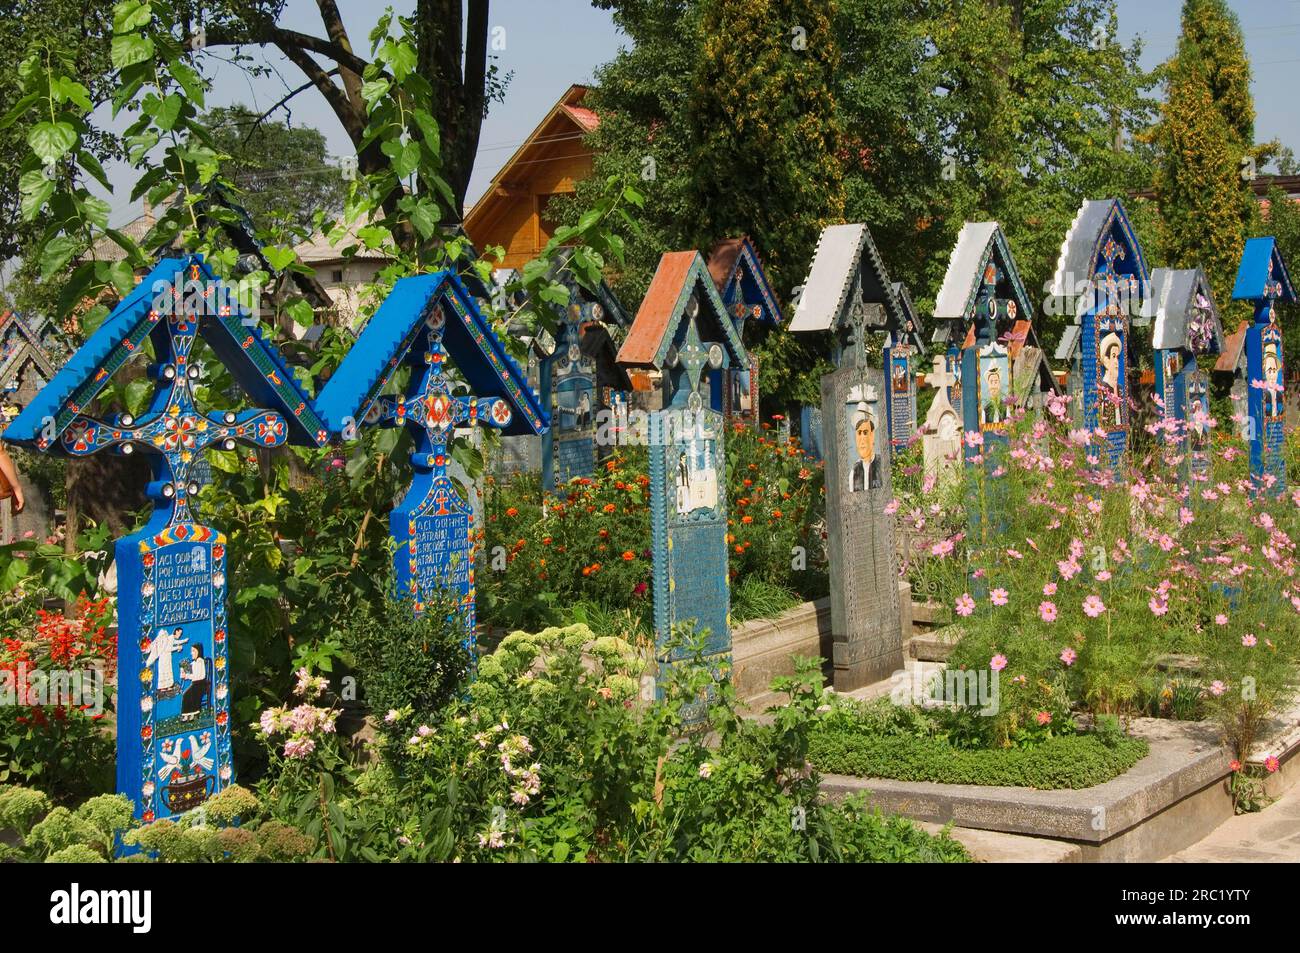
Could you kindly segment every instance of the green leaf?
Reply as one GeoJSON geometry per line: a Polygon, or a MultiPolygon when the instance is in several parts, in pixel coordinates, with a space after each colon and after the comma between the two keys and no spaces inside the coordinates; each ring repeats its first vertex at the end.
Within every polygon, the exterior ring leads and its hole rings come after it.
{"type": "Polygon", "coordinates": [[[153,382],[147,378],[138,378],[129,382],[125,388],[125,402],[130,413],[138,415],[143,413],[154,390],[153,382]]]}
{"type": "Polygon", "coordinates": [[[134,286],[134,272],[129,260],[121,259],[112,263],[109,272],[109,278],[117,292],[123,297],[131,291],[134,286]]]}
{"type": "Polygon", "coordinates": [[[364,81],[361,88],[361,94],[369,110],[373,108],[373,104],[387,94],[391,87],[390,81],[386,78],[364,81]]]}
{"type": "Polygon", "coordinates": [[[81,244],[76,237],[69,235],[58,235],[45,244],[41,250],[40,259],[41,270],[40,275],[42,280],[48,280],[65,267],[79,249],[81,244]]]}
{"type": "Polygon", "coordinates": [[[125,33],[143,28],[149,25],[152,19],[152,12],[150,4],[144,0],[127,0],[116,4],[113,8],[113,25],[114,33],[125,33]]]}
{"type": "Polygon", "coordinates": [[[112,187],[98,159],[85,149],[77,151],[77,160],[80,166],[99,182],[105,189],[111,191],[112,187]]]}
{"type": "Polygon", "coordinates": [[[114,68],[121,69],[149,60],[154,56],[155,48],[152,40],[137,34],[114,35],[111,45],[111,63],[114,68]]]}
{"type": "Polygon", "coordinates": [[[57,103],[70,102],[88,113],[92,108],[88,89],[80,83],[67,76],[57,76],[51,83],[51,94],[57,103]]]}
{"type": "Polygon", "coordinates": [[[44,165],[52,164],[68,152],[77,140],[76,132],[71,124],[64,122],[55,122],[45,121],[34,126],[28,133],[27,142],[44,165]]]}
{"type": "Polygon", "coordinates": [[[169,131],[174,128],[179,117],[183,101],[182,97],[177,93],[170,93],[160,104],[155,115],[155,120],[160,129],[169,131]]]}
{"type": "Polygon", "coordinates": [[[204,107],[204,89],[202,80],[199,73],[177,58],[168,61],[168,69],[172,76],[184,91],[187,97],[200,109],[204,107]]]}
{"type": "Polygon", "coordinates": [[[421,199],[410,212],[410,220],[423,239],[430,239],[436,230],[438,222],[437,207],[427,199],[421,199]]]}
{"type": "Polygon", "coordinates": [[[286,248],[279,246],[272,246],[268,245],[262,249],[263,253],[271,267],[278,272],[282,271],[298,259],[297,253],[291,248],[286,248]]]}
{"type": "Polygon", "coordinates": [[[23,221],[32,221],[41,210],[55,190],[55,183],[49,179],[40,171],[33,170],[23,174],[20,179],[21,207],[23,221]]]}
{"type": "Polygon", "coordinates": [[[0,131],[9,128],[20,118],[41,98],[38,93],[32,92],[21,97],[4,115],[0,122],[0,131]]]}
{"type": "Polygon", "coordinates": [[[396,80],[400,83],[414,70],[417,62],[416,52],[412,44],[408,42],[389,39],[383,45],[378,56],[379,60],[389,65],[396,80]]]}
{"type": "Polygon", "coordinates": [[[107,227],[111,207],[108,202],[100,198],[88,195],[82,202],[83,211],[88,221],[97,229],[101,230],[107,227]]]}
{"type": "Polygon", "coordinates": [[[285,310],[298,326],[309,327],[314,323],[314,313],[310,304],[307,300],[299,298],[286,306],[285,310]]]}

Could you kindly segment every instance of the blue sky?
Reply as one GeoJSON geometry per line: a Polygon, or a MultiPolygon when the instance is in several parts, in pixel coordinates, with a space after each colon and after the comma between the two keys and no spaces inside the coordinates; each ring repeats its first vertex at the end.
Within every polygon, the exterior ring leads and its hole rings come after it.
{"type": "MultiPolygon", "coordinates": [[[[498,61],[503,70],[515,72],[503,104],[495,104],[482,129],[478,160],[466,201],[471,204],[486,188],[492,176],[570,84],[591,81],[596,67],[613,56],[624,39],[615,31],[609,12],[594,9],[587,0],[493,0],[491,22],[505,44],[498,61]]],[[[1294,109],[1295,84],[1300,77],[1300,0],[1232,0],[1230,4],[1239,16],[1252,62],[1258,140],[1276,138],[1300,152],[1300,112],[1294,109]]],[[[1151,66],[1170,56],[1178,35],[1181,0],[1118,0],[1120,41],[1128,43],[1137,35],[1144,39],[1144,65],[1151,66]]],[[[210,106],[242,101],[265,109],[306,78],[278,53],[265,56],[278,75],[255,79],[225,64],[217,70],[210,106]]],[[[292,122],[316,126],[326,134],[331,152],[337,156],[353,152],[348,138],[320,96],[309,90],[292,100],[292,122]]],[[[354,45],[363,56],[368,52],[366,38],[380,7],[364,0],[339,0],[354,45]]],[[[290,0],[282,22],[318,35],[323,33],[314,0],[290,0]]],[[[125,167],[109,169],[119,195],[113,203],[112,222],[118,225],[139,213],[139,205],[126,202],[130,190],[125,167]]],[[[414,9],[413,1],[393,4],[399,13],[414,9]]]]}

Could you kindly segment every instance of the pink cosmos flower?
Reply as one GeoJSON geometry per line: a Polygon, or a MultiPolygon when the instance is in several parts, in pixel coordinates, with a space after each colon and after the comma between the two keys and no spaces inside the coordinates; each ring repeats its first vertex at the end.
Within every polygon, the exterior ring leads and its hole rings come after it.
{"type": "Polygon", "coordinates": [[[1077,659],[1077,653],[1073,648],[1067,647],[1061,651],[1059,657],[1061,662],[1067,666],[1072,666],[1077,659]]]}
{"type": "Polygon", "coordinates": [[[1009,595],[1006,589],[1000,588],[995,588],[990,594],[991,601],[996,606],[1005,606],[1009,600],[1009,595]]]}
{"type": "Polygon", "coordinates": [[[884,511],[886,515],[892,515],[896,513],[900,507],[900,501],[896,498],[891,500],[885,506],[884,511]]]}
{"type": "Polygon", "coordinates": [[[1222,613],[1216,614],[1215,621],[1219,626],[1224,626],[1228,624],[1229,620],[1228,616],[1222,613]]]}
{"type": "Polygon", "coordinates": [[[998,672],[1002,671],[1007,666],[1008,661],[1005,655],[1001,654],[995,654],[990,661],[990,667],[993,671],[998,672]]]}
{"type": "Polygon", "coordinates": [[[982,433],[976,429],[971,431],[965,431],[964,438],[965,445],[969,448],[982,447],[984,440],[982,433]]]}
{"type": "Polygon", "coordinates": [[[1165,615],[1168,611],[1168,603],[1164,600],[1154,596],[1147,602],[1151,612],[1157,617],[1165,615]]]}
{"type": "Polygon", "coordinates": [[[1244,647],[1254,647],[1257,643],[1256,637],[1252,634],[1247,634],[1242,636],[1241,642],[1244,647]]]}
{"type": "Polygon", "coordinates": [[[1057,619],[1058,611],[1056,605],[1050,601],[1041,601],[1038,610],[1041,619],[1046,622],[1053,622],[1057,619]]]}
{"type": "Polygon", "coordinates": [[[1100,597],[1094,594],[1090,594],[1084,601],[1082,607],[1085,614],[1092,618],[1096,618],[1106,611],[1106,607],[1100,597]]]}
{"type": "Polygon", "coordinates": [[[1058,587],[1056,583],[1052,582],[1048,582],[1043,587],[1043,595],[1048,597],[1053,596],[1056,592],[1058,587]]]}
{"type": "Polygon", "coordinates": [[[955,604],[955,609],[958,615],[964,617],[970,616],[975,611],[975,602],[972,596],[968,593],[964,593],[957,600],[955,604]]]}
{"type": "Polygon", "coordinates": [[[1212,695],[1216,697],[1222,696],[1226,691],[1226,686],[1224,682],[1220,680],[1214,680],[1211,684],[1209,689],[1212,695]]]}
{"type": "Polygon", "coordinates": [[[1110,570],[1102,570],[1097,573],[1095,577],[1097,581],[1104,582],[1109,581],[1112,577],[1110,570]]]}

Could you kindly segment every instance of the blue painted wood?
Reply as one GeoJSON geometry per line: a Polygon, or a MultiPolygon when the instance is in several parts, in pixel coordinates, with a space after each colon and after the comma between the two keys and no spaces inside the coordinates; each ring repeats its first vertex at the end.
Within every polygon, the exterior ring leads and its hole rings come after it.
{"type": "MultiPolygon", "coordinates": [[[[724,417],[711,409],[703,409],[682,427],[683,415],[671,410],[650,415],[650,490],[654,620],[657,663],[660,669],[656,684],[656,696],[662,701],[668,669],[692,658],[698,649],[706,665],[715,670],[730,665],[731,655],[725,478],[724,417]],[[682,640],[689,633],[703,645],[682,640]]],[[[708,695],[688,703],[682,715],[686,721],[699,721],[707,714],[708,695]]]]}
{"type": "Polygon", "coordinates": [[[475,523],[472,511],[448,474],[451,444],[457,426],[486,425],[511,433],[541,434],[548,425],[540,401],[528,388],[523,370],[511,359],[464,286],[453,273],[445,272],[400,279],[376,312],[317,402],[332,431],[344,434],[359,421],[367,425],[407,426],[415,442],[412,486],[390,516],[390,532],[396,544],[394,570],[399,594],[410,597],[418,613],[443,589],[455,592],[468,643],[473,643],[475,618],[475,523]],[[383,393],[400,367],[412,371],[406,393],[395,396],[383,393]],[[469,382],[470,394],[446,373],[453,362],[460,377],[469,382]]]}
{"type": "Polygon", "coordinates": [[[1287,266],[1273,237],[1247,239],[1234,287],[1233,300],[1251,301],[1254,306],[1254,319],[1246,334],[1248,436],[1250,440],[1250,469],[1257,491],[1280,496],[1286,489],[1286,466],[1284,452],[1285,398],[1285,360],[1282,331],[1277,319],[1276,302],[1295,302],[1297,298],[1287,266]]]}
{"type": "Polygon", "coordinates": [[[191,471],[210,446],[232,451],[239,442],[266,449],[294,441],[312,444],[325,441],[325,428],[277,352],[199,257],[162,261],[113,312],[11,428],[6,437],[72,457],[101,452],[148,453],[154,474],[146,492],[155,509],[143,529],[115,543],[118,577],[118,673],[117,788],[133,802],[136,816],[147,821],[191,811],[232,781],[225,537],[192,519],[190,503],[199,488],[191,471]],[[138,420],[121,413],[109,422],[90,418],[81,411],[148,338],[157,359],[149,372],[156,385],[148,411],[138,420]],[[202,376],[189,357],[201,336],[247,391],[266,399],[273,409],[203,412],[196,407],[193,388],[202,376]]]}

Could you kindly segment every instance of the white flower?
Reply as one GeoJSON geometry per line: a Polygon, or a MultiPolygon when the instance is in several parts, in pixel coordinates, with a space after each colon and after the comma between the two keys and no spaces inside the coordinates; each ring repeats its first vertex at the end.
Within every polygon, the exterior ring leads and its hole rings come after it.
{"type": "Polygon", "coordinates": [[[700,765],[698,772],[699,777],[703,779],[707,779],[711,777],[712,771],[712,766],[710,762],[705,762],[700,765]]]}

